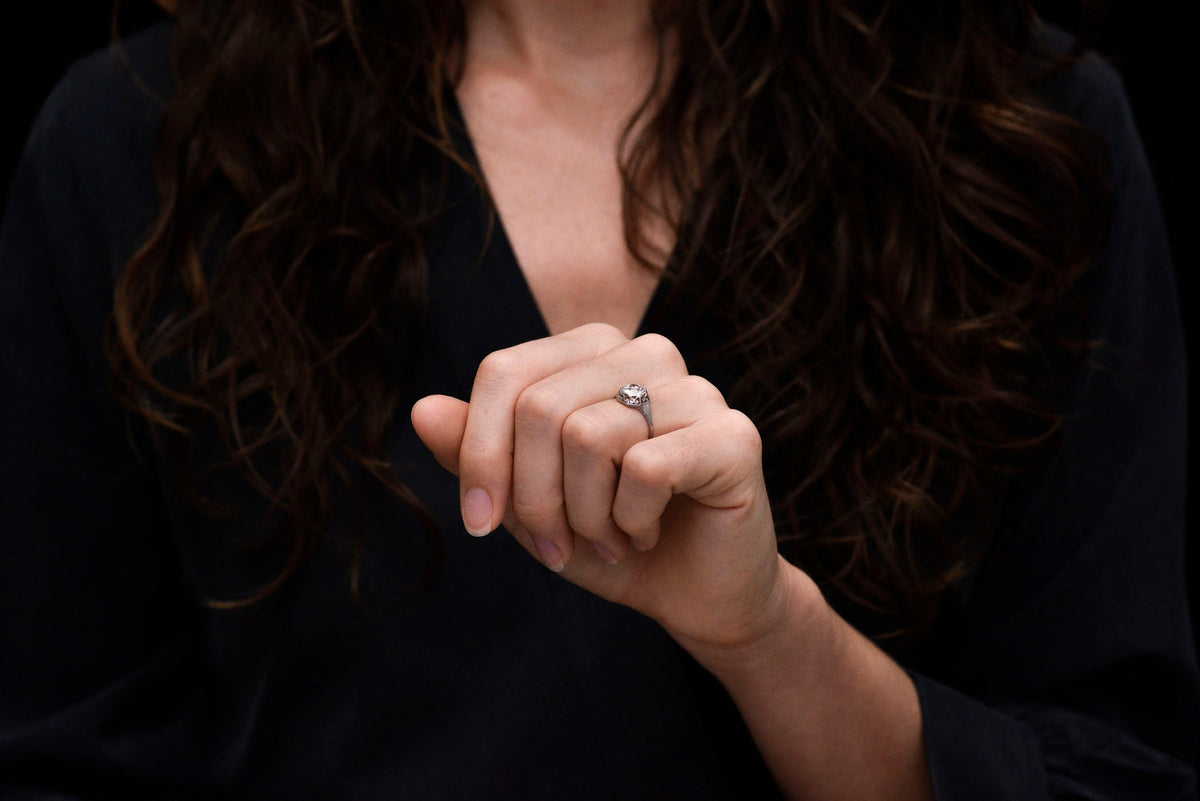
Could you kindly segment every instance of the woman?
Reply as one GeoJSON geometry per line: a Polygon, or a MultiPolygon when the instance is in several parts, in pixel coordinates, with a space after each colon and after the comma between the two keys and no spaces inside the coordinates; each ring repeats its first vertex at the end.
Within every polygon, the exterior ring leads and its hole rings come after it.
{"type": "Polygon", "coordinates": [[[127,41],[124,66],[95,56],[73,69],[43,110],[18,177],[3,234],[4,504],[15,524],[6,536],[1,777],[13,796],[311,798],[1194,798],[1196,683],[1181,575],[1183,361],[1170,267],[1144,160],[1115,76],[1095,61],[1073,63],[1023,3],[543,3],[482,0],[461,4],[259,2],[179,2],[178,20],[127,41]]]}

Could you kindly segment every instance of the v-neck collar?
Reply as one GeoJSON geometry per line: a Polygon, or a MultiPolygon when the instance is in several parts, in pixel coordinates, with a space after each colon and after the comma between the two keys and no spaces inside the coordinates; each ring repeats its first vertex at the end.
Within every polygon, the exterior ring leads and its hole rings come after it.
{"type": "MultiPolygon", "coordinates": [[[[501,295],[514,306],[511,311],[520,319],[536,320],[534,335],[529,340],[551,336],[549,326],[516,255],[499,211],[492,200],[486,185],[476,185],[476,191],[481,209],[489,223],[486,228],[490,235],[486,241],[481,267],[493,271],[497,283],[511,288],[510,292],[501,295]]],[[[448,85],[445,94],[451,132],[457,150],[481,180],[485,180],[477,153],[454,89],[448,85]]],[[[635,336],[649,333],[661,320],[664,303],[668,294],[667,280],[660,276],[648,303],[641,316],[635,336]]]]}
{"type": "MultiPolygon", "coordinates": [[[[446,183],[442,210],[426,244],[427,273],[426,280],[427,315],[424,335],[427,358],[442,362],[449,383],[436,390],[464,398],[468,397],[480,362],[491,352],[549,336],[549,330],[514,253],[503,224],[482,187],[465,169],[447,159],[446,183]]],[[[700,310],[700,299],[693,291],[673,280],[668,273],[658,284],[644,312],[637,334],[659,333],[672,340],[693,372],[703,375],[727,393],[740,372],[735,362],[725,357],[705,358],[727,343],[732,333],[726,320],[700,310]]],[[[458,156],[476,170],[478,161],[456,98],[447,87],[448,125],[458,156]]]]}

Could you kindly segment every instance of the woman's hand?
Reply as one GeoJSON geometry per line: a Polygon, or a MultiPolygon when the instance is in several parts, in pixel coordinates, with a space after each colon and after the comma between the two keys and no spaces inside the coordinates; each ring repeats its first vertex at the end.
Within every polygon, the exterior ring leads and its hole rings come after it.
{"type": "Polygon", "coordinates": [[[777,625],[791,596],[782,584],[800,574],[779,558],[761,464],[761,441],[747,416],[728,407],[719,391],[704,379],[689,374],[677,349],[662,336],[649,335],[630,340],[610,326],[595,324],[490,354],[479,367],[469,404],[443,395],[423,398],[411,410],[415,430],[441,464],[459,476],[464,523],[473,534],[485,535],[502,523],[533,556],[587,590],[648,614],[688,648],[738,648],[754,643],[777,625]],[[631,381],[647,387],[651,397],[655,436],[651,439],[643,415],[615,400],[617,389],[631,381]]]}
{"type": "Polygon", "coordinates": [[[810,578],[778,556],[761,464],[761,443],[756,429],[743,414],[729,409],[719,392],[702,378],[690,376],[676,348],[659,335],[629,340],[610,326],[591,325],[489,355],[478,370],[469,404],[443,396],[423,397],[411,411],[416,431],[441,463],[460,477],[464,523],[481,536],[502,522],[528,551],[581,587],[650,615],[723,684],[736,704],[786,797],[931,799],[916,691],[906,672],[833,613],[810,578]],[[655,436],[651,439],[643,415],[615,400],[617,389],[632,381],[650,389],[655,436]]]}

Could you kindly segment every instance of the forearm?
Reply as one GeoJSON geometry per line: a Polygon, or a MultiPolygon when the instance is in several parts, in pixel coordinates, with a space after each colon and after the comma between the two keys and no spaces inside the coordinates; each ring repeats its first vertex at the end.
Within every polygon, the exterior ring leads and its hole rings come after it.
{"type": "Polygon", "coordinates": [[[766,636],[746,647],[715,649],[681,639],[681,644],[721,681],[736,703],[765,760],[786,796],[793,799],[876,799],[926,801],[933,798],[924,751],[921,718],[916,691],[907,674],[896,663],[832,611],[806,576],[781,559],[781,583],[777,617],[766,636]]]}

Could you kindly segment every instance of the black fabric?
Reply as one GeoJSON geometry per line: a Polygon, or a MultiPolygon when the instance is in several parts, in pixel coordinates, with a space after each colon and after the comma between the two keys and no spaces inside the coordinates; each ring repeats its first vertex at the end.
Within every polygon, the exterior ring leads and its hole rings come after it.
{"type": "MultiPolygon", "coordinates": [[[[0,796],[5,798],[690,799],[772,798],[777,793],[733,705],[718,685],[649,620],[576,589],[533,561],[502,532],[478,541],[460,527],[455,480],[434,464],[407,423],[396,426],[388,454],[440,520],[447,562],[430,590],[405,596],[429,554],[416,520],[383,492],[364,483],[358,499],[337,495],[331,535],[293,579],[252,614],[208,609],[202,601],[245,594],[279,566],[234,546],[250,535],[266,504],[231,473],[209,476],[204,489],[246,511],[230,522],[200,516],[164,478],[160,455],[140,426],[127,436],[123,415],[107,393],[101,339],[114,281],[152,217],[156,200],[150,158],[158,106],[114,57],[101,53],[74,67],[43,108],[13,188],[0,239],[0,669],[0,796]],[[349,597],[350,534],[357,516],[367,525],[361,609],[349,597]]],[[[921,648],[901,655],[920,692],[938,799],[1192,799],[1198,689],[1182,584],[1184,360],[1172,278],[1154,193],[1118,80],[1108,67],[1088,63],[1047,89],[1056,105],[1099,129],[1112,144],[1117,205],[1107,255],[1081,286],[1105,343],[1101,362],[1073,379],[1063,401],[1069,420],[1062,453],[1051,467],[1019,478],[1005,496],[994,550],[921,648]]],[[[546,333],[501,227],[488,240],[483,200],[464,175],[456,174],[444,216],[430,244],[430,311],[409,400],[434,392],[466,397],[477,364],[487,353],[546,333]]],[[[169,95],[168,24],[127,41],[129,60],[153,94],[169,95]]],[[[716,332],[682,325],[687,299],[658,292],[646,323],[694,355],[716,332]]]]}

